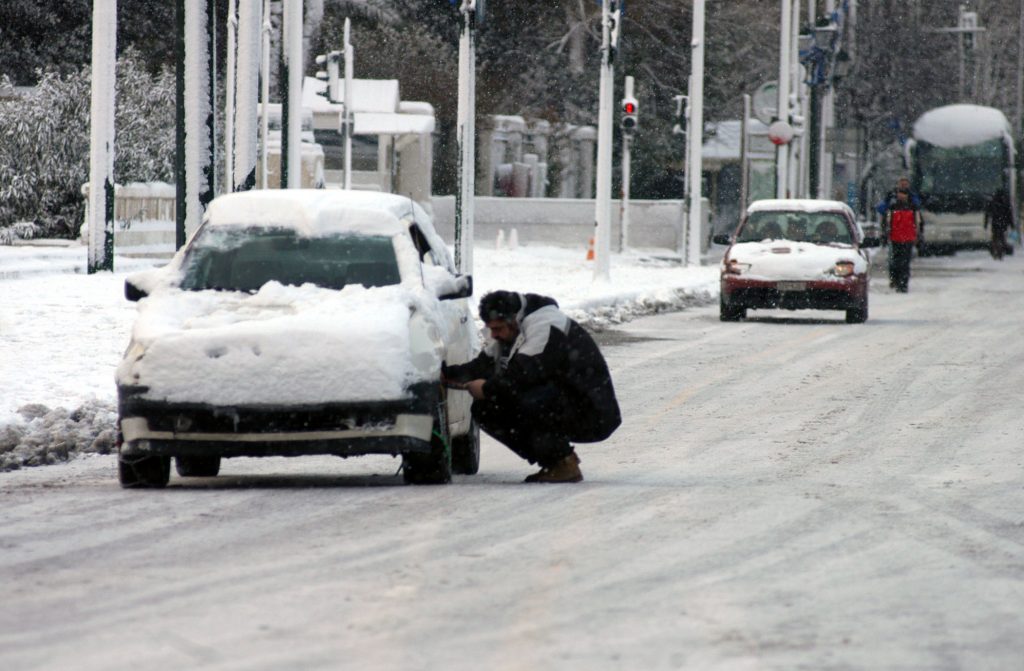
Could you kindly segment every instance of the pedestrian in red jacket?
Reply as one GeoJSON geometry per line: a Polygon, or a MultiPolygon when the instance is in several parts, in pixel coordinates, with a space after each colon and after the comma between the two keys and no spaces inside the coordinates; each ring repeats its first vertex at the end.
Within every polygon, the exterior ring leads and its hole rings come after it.
{"type": "Polygon", "coordinates": [[[909,288],[911,254],[920,230],[920,209],[911,199],[909,191],[905,189],[897,189],[896,199],[887,212],[889,243],[889,268],[890,286],[905,294],[909,288]]]}

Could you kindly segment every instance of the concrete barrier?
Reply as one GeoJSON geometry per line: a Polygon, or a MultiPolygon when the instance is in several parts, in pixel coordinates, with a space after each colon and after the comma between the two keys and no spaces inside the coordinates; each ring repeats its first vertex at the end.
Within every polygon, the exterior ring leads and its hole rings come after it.
{"type": "MultiPolygon", "coordinates": [[[[174,185],[155,182],[151,183],[134,183],[115,186],[114,227],[114,254],[129,257],[171,258],[176,250],[176,193],[174,185]]],[[[85,223],[81,235],[83,242],[87,241],[88,207],[89,184],[84,184],[81,190],[86,197],[85,223]]]]}
{"type": "MultiPolygon", "coordinates": [[[[526,198],[477,197],[475,201],[474,233],[477,241],[495,240],[500,230],[517,229],[519,242],[575,246],[585,251],[588,240],[594,235],[595,200],[590,199],[526,198]]],[[[680,225],[683,214],[683,202],[679,200],[630,200],[629,247],[641,249],[656,248],[678,250],[680,225]]],[[[454,196],[435,196],[432,201],[435,226],[442,237],[450,243],[454,238],[454,196]]],[[[612,203],[612,250],[618,250],[620,231],[620,202],[615,199],[612,203]]],[[[707,241],[709,202],[704,199],[704,223],[701,239],[707,241]]]]}

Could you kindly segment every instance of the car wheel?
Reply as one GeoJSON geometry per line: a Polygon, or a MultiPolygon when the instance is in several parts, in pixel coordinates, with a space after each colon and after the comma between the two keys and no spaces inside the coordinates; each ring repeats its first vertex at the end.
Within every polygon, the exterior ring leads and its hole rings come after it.
{"type": "Polygon", "coordinates": [[[214,477],[218,475],[221,462],[220,456],[179,456],[175,458],[175,465],[178,475],[185,477],[214,477]]]}
{"type": "Polygon", "coordinates": [[[726,305],[724,297],[720,296],[720,320],[724,322],[733,322],[738,321],[746,317],[746,308],[742,306],[726,305]]]}
{"type": "Polygon", "coordinates": [[[119,482],[123,488],[163,488],[168,484],[170,473],[170,456],[153,456],[125,457],[119,453],[118,460],[119,482]]]}
{"type": "Polygon", "coordinates": [[[868,317],[868,304],[866,300],[857,307],[846,310],[846,323],[863,323],[867,321],[868,317]]]}
{"type": "Polygon", "coordinates": [[[452,455],[447,424],[446,414],[444,410],[445,401],[443,395],[435,411],[435,415],[430,443],[430,450],[426,453],[409,453],[403,454],[403,478],[405,483],[418,485],[437,484],[446,484],[451,481],[452,469],[452,455]]]}
{"type": "Polygon", "coordinates": [[[479,429],[475,421],[471,421],[470,430],[464,435],[451,438],[452,458],[452,472],[459,474],[472,475],[478,473],[480,460],[480,446],[479,429]]]}

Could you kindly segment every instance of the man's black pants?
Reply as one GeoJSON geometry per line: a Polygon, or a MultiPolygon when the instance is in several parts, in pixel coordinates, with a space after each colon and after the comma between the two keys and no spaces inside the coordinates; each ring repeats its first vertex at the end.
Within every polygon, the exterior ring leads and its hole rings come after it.
{"type": "Polygon", "coordinates": [[[487,399],[474,401],[472,405],[472,415],[481,429],[531,463],[537,463],[544,467],[550,466],[572,453],[573,449],[569,441],[580,419],[561,390],[554,385],[548,384],[528,391],[508,400],[487,399]]]}
{"type": "Polygon", "coordinates": [[[904,292],[908,291],[909,286],[911,257],[914,242],[891,242],[889,249],[889,266],[890,284],[899,291],[904,292]]]}

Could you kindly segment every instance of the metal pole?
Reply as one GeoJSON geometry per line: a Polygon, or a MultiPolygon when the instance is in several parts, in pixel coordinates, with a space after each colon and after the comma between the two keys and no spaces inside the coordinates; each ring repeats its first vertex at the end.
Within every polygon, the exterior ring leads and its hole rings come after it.
{"type": "Polygon", "coordinates": [[[821,144],[820,140],[821,120],[821,94],[819,85],[811,83],[810,90],[809,148],[808,156],[809,162],[808,170],[809,188],[809,195],[813,198],[822,198],[820,190],[820,174],[821,158],[820,154],[821,144]]]}
{"type": "Polygon", "coordinates": [[[90,125],[90,176],[88,206],[88,274],[113,270],[114,199],[115,195],[113,168],[115,145],[115,102],[117,0],[94,0],[93,11],[92,67],[90,125]]]}
{"type": "Polygon", "coordinates": [[[302,113],[301,107],[302,65],[302,51],[303,5],[302,0],[285,0],[284,9],[284,46],[286,81],[286,94],[283,98],[282,113],[282,165],[281,188],[301,188],[301,135],[302,113]]]}
{"type": "Polygon", "coordinates": [[[350,19],[346,17],[344,25],[344,42],[343,46],[344,62],[343,124],[344,162],[344,175],[343,188],[352,189],[352,133],[354,121],[354,112],[352,108],[353,96],[354,50],[350,41],[350,19]]]}
{"type": "Polygon", "coordinates": [[[1020,0],[1019,7],[1019,28],[1018,37],[1017,70],[1016,111],[1016,140],[1019,142],[1024,135],[1024,0],[1020,0]]]}
{"type": "MultiPolygon", "coordinates": [[[[631,157],[632,131],[623,130],[622,135],[621,191],[620,206],[620,222],[619,251],[624,252],[628,246],[628,235],[630,214],[629,209],[629,204],[631,180],[631,157]]],[[[625,81],[624,98],[632,99],[634,95],[634,80],[633,76],[626,76],[625,81]]]]}
{"type": "Polygon", "coordinates": [[[689,128],[692,134],[688,170],[689,174],[691,199],[689,211],[689,224],[687,248],[687,266],[700,265],[702,225],[702,142],[703,120],[704,45],[705,15],[705,0],[695,0],[693,6],[692,51],[691,90],[691,117],[689,128]]]}
{"type": "Polygon", "coordinates": [[[476,0],[464,0],[461,9],[464,18],[459,47],[459,75],[457,131],[459,148],[458,167],[459,183],[456,195],[455,248],[455,261],[458,272],[471,275],[473,267],[475,177],[475,48],[474,37],[476,0]]]}
{"type": "Polygon", "coordinates": [[[237,90],[236,79],[236,62],[238,15],[236,0],[229,0],[227,23],[227,55],[225,81],[225,181],[228,191],[234,191],[235,180],[234,169],[234,151],[235,133],[234,129],[235,115],[235,99],[237,90]]]}
{"type": "Polygon", "coordinates": [[[805,182],[803,178],[806,171],[807,139],[806,124],[807,120],[806,99],[801,82],[798,49],[799,19],[801,14],[799,0],[794,0],[792,10],[793,14],[790,25],[791,30],[790,41],[790,97],[801,118],[793,121],[799,123],[801,133],[796,137],[797,141],[789,143],[790,151],[788,191],[792,197],[801,197],[805,195],[805,182]]]}
{"type": "MultiPolygon", "coordinates": [[[[790,55],[790,44],[791,30],[790,25],[792,14],[792,0],[781,0],[780,48],[779,53],[778,96],[778,118],[789,123],[790,55]]],[[[787,195],[789,146],[785,145],[779,145],[776,150],[776,197],[784,199],[787,195]]]]}
{"type": "Polygon", "coordinates": [[[690,100],[693,92],[692,77],[688,77],[684,114],[686,121],[686,132],[684,138],[683,175],[683,208],[677,245],[681,260],[685,263],[689,222],[689,214],[691,201],[690,194],[689,165],[692,130],[690,100]]]}
{"type": "MultiPolygon", "coordinates": [[[[958,37],[959,59],[959,95],[958,102],[965,102],[965,65],[966,51],[965,47],[966,33],[961,32],[956,36],[958,37]]],[[[958,26],[963,26],[963,16],[965,9],[965,5],[960,5],[959,14],[958,26]]]]}
{"type": "Polygon", "coordinates": [[[186,41],[185,36],[185,8],[187,0],[175,0],[175,151],[175,163],[174,167],[176,194],[176,205],[175,210],[176,222],[175,245],[177,249],[184,245],[186,238],[186,214],[187,210],[186,187],[186,129],[185,96],[186,69],[185,60],[186,41]]]}
{"type": "Polygon", "coordinates": [[[741,124],[740,163],[741,168],[740,199],[740,212],[744,212],[748,204],[749,194],[749,131],[752,101],[750,94],[743,94],[743,116],[741,124]]]}
{"type": "Polygon", "coordinates": [[[243,2],[238,17],[240,39],[237,43],[238,56],[237,60],[236,91],[237,99],[235,109],[236,116],[234,146],[236,154],[231,185],[231,191],[242,191],[254,189],[256,182],[257,144],[257,111],[259,88],[260,49],[262,34],[262,8],[260,2],[243,2]]]}
{"type": "Polygon", "coordinates": [[[210,7],[206,0],[180,0],[177,18],[179,30],[177,74],[177,135],[178,149],[176,157],[177,207],[176,243],[179,248],[199,226],[206,206],[214,196],[215,152],[212,91],[212,36],[214,24],[211,20],[210,7]]]}
{"type": "Polygon", "coordinates": [[[269,115],[268,111],[270,102],[270,36],[272,29],[270,14],[270,0],[265,0],[263,7],[262,36],[261,63],[261,102],[260,125],[260,176],[259,185],[261,189],[266,189],[268,185],[268,147],[269,115]]]}
{"type": "Polygon", "coordinates": [[[617,0],[605,0],[602,4],[602,38],[599,101],[598,128],[597,172],[595,202],[595,254],[594,279],[606,281],[610,279],[611,190],[612,162],[612,138],[614,79],[612,32],[617,29],[617,11],[614,17],[610,5],[617,0]]]}

